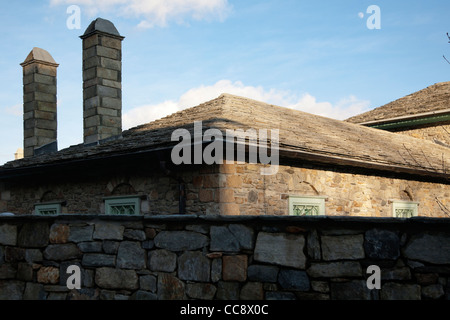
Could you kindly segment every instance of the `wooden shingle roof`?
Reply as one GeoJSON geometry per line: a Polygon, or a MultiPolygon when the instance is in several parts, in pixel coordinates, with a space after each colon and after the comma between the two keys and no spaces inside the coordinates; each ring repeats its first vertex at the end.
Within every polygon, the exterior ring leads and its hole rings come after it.
{"type": "Polygon", "coordinates": [[[345,121],[361,124],[417,115],[435,114],[433,113],[448,111],[450,114],[450,82],[441,82],[428,87],[382,106],[350,118],[345,121]]]}
{"type": "Polygon", "coordinates": [[[195,107],[178,112],[161,119],[124,131],[121,139],[90,147],[86,147],[82,144],[67,148],[53,154],[37,156],[9,162],[0,168],[0,177],[2,172],[29,167],[37,167],[57,163],[98,159],[112,155],[123,155],[171,147],[179,142],[171,142],[171,134],[175,129],[185,128],[193,132],[193,121],[202,121],[203,129],[216,128],[222,131],[224,135],[226,129],[279,129],[280,156],[323,163],[344,165],[395,172],[418,174],[426,176],[443,175],[450,178],[450,149],[427,141],[311,114],[287,108],[275,106],[249,99],[226,94],[217,98],[195,107]]]}

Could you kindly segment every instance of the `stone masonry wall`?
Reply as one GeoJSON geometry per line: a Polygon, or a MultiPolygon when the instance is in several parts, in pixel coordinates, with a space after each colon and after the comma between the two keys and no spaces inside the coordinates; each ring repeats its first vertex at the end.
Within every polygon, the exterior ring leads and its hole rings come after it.
{"type": "Polygon", "coordinates": [[[359,299],[401,300],[408,299],[450,299],[450,242],[449,221],[445,219],[415,218],[407,220],[371,218],[294,217],[154,216],[126,217],[72,215],[49,217],[21,216],[0,218],[0,299],[71,299],[108,300],[147,299],[174,300],[189,299],[210,300],[215,299],[224,300],[359,299]],[[381,268],[381,290],[367,288],[367,267],[374,264],[381,268]],[[69,276],[66,272],[70,264],[81,267],[81,289],[68,289],[66,285],[69,276]]]}
{"type": "Polygon", "coordinates": [[[448,145],[450,145],[450,123],[441,123],[443,124],[419,128],[409,129],[405,129],[397,132],[399,133],[408,135],[416,138],[434,141],[435,139],[448,145]]]}
{"type": "MultiPolygon", "coordinates": [[[[177,175],[185,184],[186,213],[193,214],[214,215],[218,213],[225,215],[288,215],[288,196],[326,196],[326,215],[341,216],[392,217],[392,200],[419,201],[419,216],[436,217],[447,217],[441,206],[450,207],[450,184],[428,182],[341,171],[304,165],[303,167],[280,165],[277,175],[265,176],[260,174],[261,164],[251,164],[245,163],[204,166],[182,170],[177,175]]],[[[43,179],[31,179],[14,184],[0,182],[0,212],[8,211],[17,214],[29,214],[33,212],[35,203],[58,200],[63,201],[62,213],[104,213],[104,197],[118,195],[142,195],[141,210],[142,214],[179,214],[179,182],[176,177],[143,168],[138,174],[117,168],[117,174],[99,175],[94,178],[89,178],[82,176],[74,178],[63,176],[47,181],[43,179]]]]}
{"type": "Polygon", "coordinates": [[[219,179],[224,201],[229,201],[221,204],[223,213],[230,212],[234,214],[247,215],[257,214],[266,215],[288,215],[288,196],[325,196],[326,215],[388,217],[392,217],[392,200],[398,200],[415,201],[419,202],[419,216],[436,217],[448,217],[442,209],[437,200],[446,207],[450,207],[450,184],[425,182],[358,173],[342,172],[336,170],[307,167],[279,166],[278,174],[265,176],[260,174],[261,164],[246,164],[223,165],[219,179]]]}

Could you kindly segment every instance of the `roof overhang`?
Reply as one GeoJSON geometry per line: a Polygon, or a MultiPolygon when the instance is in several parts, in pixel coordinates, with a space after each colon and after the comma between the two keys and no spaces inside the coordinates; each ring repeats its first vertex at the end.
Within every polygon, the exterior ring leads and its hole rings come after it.
{"type": "Polygon", "coordinates": [[[378,120],[370,121],[359,123],[361,125],[379,129],[387,130],[405,127],[411,127],[437,123],[450,121],[450,109],[442,110],[424,113],[405,116],[391,118],[378,120]]]}

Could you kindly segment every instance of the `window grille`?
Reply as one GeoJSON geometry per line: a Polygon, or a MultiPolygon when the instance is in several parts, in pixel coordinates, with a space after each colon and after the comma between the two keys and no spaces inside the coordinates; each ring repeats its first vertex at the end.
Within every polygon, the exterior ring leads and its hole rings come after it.
{"type": "Polygon", "coordinates": [[[419,203],[417,202],[403,201],[393,201],[393,217],[398,218],[410,218],[416,216],[418,216],[418,207],[419,203]]]}
{"type": "Polygon", "coordinates": [[[325,197],[296,196],[289,196],[289,214],[295,216],[316,216],[325,214],[325,197]]]}
{"type": "Polygon", "coordinates": [[[113,198],[105,200],[105,210],[106,214],[111,215],[136,215],[140,214],[140,201],[139,197],[123,197],[119,198],[113,198]]]}
{"type": "Polygon", "coordinates": [[[36,204],[35,207],[35,214],[40,215],[56,215],[61,213],[61,204],[57,203],[58,204],[36,204]]]}

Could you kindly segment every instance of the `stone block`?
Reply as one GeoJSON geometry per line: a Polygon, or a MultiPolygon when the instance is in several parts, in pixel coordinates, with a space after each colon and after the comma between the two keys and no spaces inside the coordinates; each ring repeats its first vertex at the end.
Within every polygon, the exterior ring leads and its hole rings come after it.
{"type": "Polygon", "coordinates": [[[107,289],[135,290],[139,288],[139,280],[137,275],[135,271],[133,270],[116,269],[116,268],[103,267],[96,269],[95,278],[95,282],[99,287],[107,289]]]}
{"type": "Polygon", "coordinates": [[[93,237],[94,239],[105,240],[123,240],[123,234],[125,227],[117,223],[105,222],[99,222],[95,224],[95,227],[93,237]]]}
{"type": "Polygon", "coordinates": [[[139,277],[139,281],[140,287],[141,290],[150,291],[154,293],[156,292],[157,288],[157,280],[155,276],[151,275],[144,275],[139,277]]]}
{"type": "Polygon", "coordinates": [[[50,260],[60,261],[80,258],[82,254],[77,245],[72,243],[67,243],[69,244],[58,244],[48,245],[44,251],[43,253],[45,259],[50,260]]]}
{"type": "Polygon", "coordinates": [[[174,276],[170,274],[164,273],[160,273],[158,276],[158,300],[181,300],[185,299],[185,284],[180,280],[174,276]]]}
{"type": "Polygon", "coordinates": [[[23,296],[23,300],[45,300],[47,296],[47,294],[44,289],[44,285],[42,284],[27,282],[25,288],[25,290],[23,296]]]}
{"type": "Polygon", "coordinates": [[[22,247],[31,248],[40,248],[44,247],[48,244],[49,240],[49,227],[47,223],[35,222],[37,223],[25,223],[22,227],[19,233],[18,240],[18,245],[22,247]]]}
{"type": "Polygon", "coordinates": [[[330,284],[331,298],[333,300],[371,300],[371,291],[367,287],[366,281],[362,280],[352,280],[354,281],[332,283],[330,284]]]}
{"type": "Polygon", "coordinates": [[[111,59],[104,57],[100,57],[100,66],[104,68],[110,69],[112,70],[121,71],[122,67],[121,62],[120,60],[111,59]]]}
{"type": "Polygon", "coordinates": [[[186,286],[186,294],[189,298],[201,300],[212,300],[217,290],[217,289],[214,285],[207,283],[188,283],[186,286]]]}
{"type": "Polygon", "coordinates": [[[4,250],[5,260],[7,262],[12,262],[23,261],[25,257],[25,249],[23,248],[15,247],[11,247],[7,246],[4,250]]]}
{"type": "Polygon", "coordinates": [[[266,265],[250,265],[247,270],[248,274],[248,281],[265,282],[269,282],[273,283],[277,282],[279,270],[279,267],[266,265]]]}
{"type": "Polygon", "coordinates": [[[50,243],[55,244],[67,243],[69,236],[69,234],[70,230],[68,225],[64,224],[54,224],[50,227],[50,231],[49,238],[50,243]]]}
{"type": "Polygon", "coordinates": [[[163,250],[153,250],[148,253],[148,263],[150,270],[154,271],[169,272],[169,273],[175,271],[176,268],[177,256],[176,254],[170,251],[162,249],[163,250]]]}
{"type": "Polygon", "coordinates": [[[367,257],[373,259],[389,259],[393,260],[397,259],[400,255],[400,240],[398,236],[395,232],[384,230],[374,229],[370,229],[365,234],[365,238],[364,247],[367,257]]]}
{"type": "Polygon", "coordinates": [[[417,235],[413,236],[407,244],[404,250],[404,255],[409,259],[422,261],[431,263],[436,264],[450,264],[450,234],[446,233],[424,233],[417,235]]]}
{"type": "Polygon", "coordinates": [[[102,242],[100,241],[89,241],[87,242],[82,242],[78,243],[78,248],[84,253],[97,253],[102,251],[102,242]]]}
{"type": "Polygon", "coordinates": [[[12,281],[0,280],[0,300],[22,300],[25,286],[25,283],[20,281],[12,281]]]}
{"type": "Polygon", "coordinates": [[[0,279],[15,279],[17,274],[17,270],[12,264],[8,263],[4,263],[0,265],[0,279]]]}
{"type": "Polygon", "coordinates": [[[122,241],[119,246],[117,256],[117,267],[125,269],[144,269],[146,266],[146,252],[141,246],[140,242],[122,241]]]}
{"type": "Polygon", "coordinates": [[[247,273],[248,259],[247,255],[237,255],[235,256],[224,256],[222,259],[223,263],[222,264],[222,271],[223,275],[222,276],[224,281],[234,281],[243,282],[247,280],[247,273]]]}
{"type": "Polygon", "coordinates": [[[345,235],[341,236],[321,236],[322,251],[322,255],[323,259],[327,261],[345,259],[355,260],[364,258],[364,253],[363,242],[364,240],[363,235],[345,235]]]}
{"type": "Polygon", "coordinates": [[[240,292],[239,287],[240,289],[240,284],[237,282],[226,282],[220,281],[217,286],[217,290],[216,297],[219,300],[239,300],[240,292]]]}
{"type": "Polygon", "coordinates": [[[49,266],[47,267],[41,267],[37,272],[37,282],[45,284],[55,284],[59,283],[59,268],[49,266]]]}
{"type": "Polygon", "coordinates": [[[421,286],[414,284],[403,284],[391,282],[382,285],[381,290],[381,300],[421,300],[421,286]]]}
{"type": "Polygon", "coordinates": [[[254,255],[254,259],[257,261],[273,264],[301,269],[304,269],[306,264],[306,258],[303,252],[305,241],[304,237],[301,235],[290,235],[278,233],[272,233],[260,232],[257,237],[254,255]]]}
{"type": "Polygon", "coordinates": [[[100,78],[116,81],[118,81],[120,80],[119,75],[120,75],[118,71],[100,67],[97,67],[96,70],[96,76],[100,78]]]}
{"type": "Polygon", "coordinates": [[[197,281],[202,282],[206,282],[210,281],[210,260],[199,251],[187,251],[182,254],[178,259],[178,275],[181,280],[197,281]]]}
{"type": "Polygon", "coordinates": [[[43,258],[42,252],[38,249],[25,249],[25,261],[29,263],[31,263],[42,262],[43,258]]]}
{"type": "Polygon", "coordinates": [[[114,267],[116,263],[116,259],[115,255],[111,255],[98,253],[87,253],[83,255],[83,256],[81,264],[85,267],[114,267]]]}
{"type": "Polygon", "coordinates": [[[359,277],[363,276],[362,269],[359,262],[353,261],[345,261],[341,262],[317,263],[312,263],[310,267],[307,272],[310,277],[319,278],[327,278],[350,277],[359,277]]]}
{"type": "Polygon", "coordinates": [[[290,292],[268,291],[270,292],[266,292],[265,299],[268,300],[297,300],[297,299],[294,293],[290,292]]]}
{"type": "Polygon", "coordinates": [[[286,290],[303,291],[309,291],[310,287],[310,282],[307,273],[304,271],[287,269],[283,269],[279,271],[278,282],[282,288],[286,290]]]}
{"type": "Polygon", "coordinates": [[[101,100],[101,106],[107,108],[118,110],[121,110],[122,106],[122,102],[120,98],[104,97],[102,97],[101,100]]]}
{"type": "Polygon", "coordinates": [[[1,226],[0,224],[0,244],[4,245],[8,245],[15,246],[17,242],[17,226],[13,225],[6,224],[2,224],[1,226]]]}
{"type": "Polygon", "coordinates": [[[259,282],[247,282],[242,288],[240,292],[240,300],[262,300],[264,299],[264,295],[263,284],[259,282]]]}
{"type": "Polygon", "coordinates": [[[445,293],[441,284],[433,284],[431,285],[425,286],[421,288],[421,293],[423,298],[428,299],[440,299],[445,293]]]}
{"type": "Polygon", "coordinates": [[[101,45],[105,47],[121,50],[121,40],[105,36],[102,36],[101,39],[101,45]]]}
{"type": "Polygon", "coordinates": [[[121,243],[117,241],[113,241],[105,240],[107,241],[103,241],[103,251],[108,254],[116,254],[118,250],[120,244],[121,243]]]}
{"type": "Polygon", "coordinates": [[[209,240],[207,236],[199,233],[187,231],[161,231],[154,239],[154,243],[156,247],[173,251],[177,251],[196,250],[205,247],[209,244],[209,240]]]}
{"type": "Polygon", "coordinates": [[[31,265],[27,263],[19,263],[18,266],[17,273],[17,277],[19,280],[28,281],[32,281],[33,277],[33,270],[31,265]]]}
{"type": "Polygon", "coordinates": [[[120,55],[120,51],[116,49],[112,48],[104,47],[106,46],[102,46],[98,45],[100,46],[96,46],[96,54],[99,56],[108,58],[116,60],[120,60],[121,56],[120,55]]]}
{"type": "Polygon", "coordinates": [[[149,292],[141,290],[138,290],[131,296],[130,300],[157,300],[158,298],[156,294],[149,292]]]}

